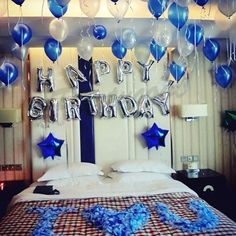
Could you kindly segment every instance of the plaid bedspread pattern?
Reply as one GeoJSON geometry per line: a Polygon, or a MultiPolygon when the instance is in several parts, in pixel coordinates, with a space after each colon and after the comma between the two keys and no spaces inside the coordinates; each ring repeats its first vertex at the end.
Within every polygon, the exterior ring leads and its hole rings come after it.
{"type": "MultiPolygon", "coordinates": [[[[78,213],[68,213],[60,215],[55,222],[53,232],[57,235],[67,235],[90,236],[101,236],[106,234],[99,230],[94,226],[85,221],[86,220],[80,216],[83,209],[99,204],[105,207],[117,210],[122,210],[128,207],[132,204],[142,202],[150,211],[151,215],[147,224],[139,231],[134,235],[145,236],[157,235],[166,236],[170,236],[191,235],[191,234],[182,232],[181,230],[171,227],[161,222],[153,206],[158,202],[162,202],[168,205],[171,210],[182,217],[193,220],[196,218],[195,214],[188,209],[188,203],[189,199],[197,199],[197,197],[188,193],[172,193],[170,194],[161,194],[149,196],[129,197],[115,197],[97,198],[61,200],[39,201],[34,201],[17,203],[9,213],[4,217],[0,223],[0,235],[6,236],[7,235],[17,236],[30,235],[37,224],[40,217],[38,214],[31,214],[27,213],[27,209],[31,207],[49,207],[53,206],[60,207],[74,207],[78,208],[78,213]]],[[[213,232],[194,234],[195,235],[218,235],[220,236],[225,235],[229,236],[232,235],[236,236],[236,224],[223,214],[209,206],[220,218],[220,224],[213,232]]]]}

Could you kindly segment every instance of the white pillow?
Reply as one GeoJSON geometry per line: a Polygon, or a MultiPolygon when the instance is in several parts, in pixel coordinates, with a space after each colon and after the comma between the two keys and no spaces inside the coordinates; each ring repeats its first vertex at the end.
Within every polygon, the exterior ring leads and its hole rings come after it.
{"type": "Polygon", "coordinates": [[[60,164],[49,168],[45,173],[44,175],[40,177],[37,181],[39,182],[43,181],[47,181],[61,179],[69,178],[79,176],[98,175],[103,175],[105,174],[101,171],[101,167],[98,166],[98,165],[90,163],[72,163],[71,166],[68,167],[66,163],[62,164],[60,164]]]}
{"type": "Polygon", "coordinates": [[[169,179],[172,177],[168,174],[159,173],[149,172],[135,172],[131,173],[113,172],[109,172],[107,176],[111,178],[112,178],[112,180],[122,183],[130,183],[147,182],[156,181],[165,179],[169,179]]]}
{"type": "Polygon", "coordinates": [[[147,172],[166,173],[176,173],[174,172],[176,171],[169,167],[163,162],[155,160],[122,160],[124,161],[119,161],[112,164],[111,167],[114,171],[123,172],[147,172]]]}
{"type": "Polygon", "coordinates": [[[62,179],[52,180],[47,182],[46,185],[52,185],[56,188],[57,187],[62,187],[69,186],[67,187],[76,186],[81,186],[95,184],[99,184],[101,183],[101,179],[96,175],[92,175],[88,176],[81,176],[68,178],[62,179]]]}

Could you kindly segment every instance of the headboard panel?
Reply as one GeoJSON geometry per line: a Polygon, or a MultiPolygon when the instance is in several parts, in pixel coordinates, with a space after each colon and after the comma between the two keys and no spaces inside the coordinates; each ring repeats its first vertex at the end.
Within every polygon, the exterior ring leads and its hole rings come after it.
{"type": "MultiPolygon", "coordinates": [[[[40,96],[44,98],[49,102],[50,97],[59,99],[59,122],[51,123],[47,120],[31,121],[32,143],[31,142],[32,151],[32,174],[34,182],[44,172],[47,167],[61,163],[68,163],[68,165],[76,161],[81,161],[80,138],[80,121],[69,121],[65,120],[64,98],[76,96],[76,94],[71,87],[66,77],[65,69],[66,65],[70,64],[78,69],[78,57],[76,48],[63,48],[63,52],[58,61],[53,64],[46,58],[43,48],[35,48],[30,50],[31,82],[31,98],[34,96],[40,96]],[[47,136],[51,131],[57,138],[65,140],[61,150],[62,157],[55,157],[55,160],[48,158],[44,160],[37,145],[37,143],[47,136]],[[42,65],[46,73],[47,67],[53,68],[56,89],[53,93],[45,92],[36,92],[36,69],[42,65]]],[[[165,160],[167,164],[171,165],[171,156],[170,131],[165,139],[166,147],[161,147],[157,150],[153,148],[149,150],[145,147],[145,143],[140,134],[151,127],[155,121],[160,128],[170,130],[170,117],[162,115],[158,106],[153,104],[155,118],[151,119],[141,118],[123,118],[119,106],[117,106],[118,114],[116,118],[104,118],[94,117],[95,162],[102,165],[106,171],[111,163],[118,160],[126,159],[161,159],[165,160]]],[[[145,93],[152,97],[160,94],[162,90],[167,84],[167,80],[162,78],[164,74],[166,59],[165,57],[158,63],[154,63],[150,71],[151,80],[147,83],[142,82],[142,71],[131,52],[126,56],[126,60],[130,60],[133,64],[133,73],[127,76],[124,82],[120,84],[117,83],[116,76],[117,60],[112,54],[110,48],[95,48],[93,60],[105,60],[111,65],[111,73],[103,76],[100,85],[94,85],[94,90],[99,90],[101,94],[110,95],[114,94],[118,96],[127,95],[134,97],[136,101],[139,101],[141,96],[145,93]]],[[[87,159],[83,154],[83,161],[87,159]]]]}

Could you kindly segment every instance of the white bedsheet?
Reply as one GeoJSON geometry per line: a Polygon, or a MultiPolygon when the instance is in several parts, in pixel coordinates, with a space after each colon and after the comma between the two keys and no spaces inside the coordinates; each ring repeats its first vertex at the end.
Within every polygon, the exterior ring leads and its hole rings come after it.
{"type": "Polygon", "coordinates": [[[38,201],[45,200],[64,199],[84,198],[101,197],[124,196],[138,196],[158,194],[166,193],[181,192],[188,192],[197,195],[195,192],[182,183],[170,178],[150,182],[129,183],[129,184],[120,183],[110,180],[106,180],[101,182],[88,184],[82,184],[74,185],[63,187],[57,187],[61,194],[56,195],[32,194],[37,183],[32,184],[32,185],[14,197],[11,203],[11,206],[17,202],[28,201],[38,201]]]}

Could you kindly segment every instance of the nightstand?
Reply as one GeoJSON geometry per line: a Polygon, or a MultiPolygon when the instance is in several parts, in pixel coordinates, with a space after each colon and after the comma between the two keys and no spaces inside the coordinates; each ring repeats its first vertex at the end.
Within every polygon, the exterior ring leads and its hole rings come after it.
{"type": "Polygon", "coordinates": [[[185,170],[177,171],[177,173],[172,177],[180,181],[196,192],[200,197],[216,208],[224,212],[226,211],[226,206],[223,202],[227,202],[228,197],[228,193],[227,184],[225,176],[210,169],[201,169],[198,175],[198,177],[194,178],[188,178],[187,173],[185,170]]]}
{"type": "Polygon", "coordinates": [[[15,181],[0,181],[0,218],[5,214],[7,207],[11,200],[13,196],[17,194],[23,190],[28,186],[27,182],[23,180],[19,180],[15,181]]]}

